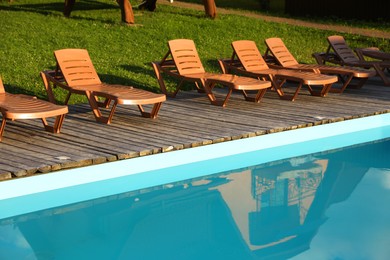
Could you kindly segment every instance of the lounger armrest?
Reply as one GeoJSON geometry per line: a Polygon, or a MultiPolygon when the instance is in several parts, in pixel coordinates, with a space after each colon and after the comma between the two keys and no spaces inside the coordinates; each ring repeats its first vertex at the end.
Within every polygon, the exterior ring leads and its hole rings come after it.
{"type": "Polygon", "coordinates": [[[376,60],[385,61],[389,61],[390,59],[390,53],[387,53],[380,50],[379,48],[375,47],[368,47],[366,48],[357,48],[354,50],[360,60],[365,61],[367,57],[376,60]]]}
{"type": "Polygon", "coordinates": [[[273,56],[269,54],[265,55],[263,55],[263,59],[265,60],[268,65],[279,65],[279,64],[276,58],[273,56]]]}
{"type": "Polygon", "coordinates": [[[243,69],[243,67],[240,61],[235,59],[234,60],[225,58],[218,60],[220,64],[222,71],[224,71],[224,73],[229,73],[230,70],[235,71],[233,70],[239,69],[243,69]]]}
{"type": "Polygon", "coordinates": [[[68,87],[66,83],[62,74],[58,74],[56,71],[52,70],[45,70],[47,71],[43,71],[48,81],[52,82],[55,85],[53,86],[58,86],[67,89],[68,87]]]}
{"type": "Polygon", "coordinates": [[[342,62],[336,54],[332,53],[321,52],[319,53],[314,53],[313,52],[312,57],[316,60],[317,64],[323,65],[327,62],[328,62],[341,65],[343,64],[342,62]]]}
{"type": "Polygon", "coordinates": [[[285,68],[279,65],[270,63],[267,62],[268,67],[272,69],[285,69],[285,68]]]}

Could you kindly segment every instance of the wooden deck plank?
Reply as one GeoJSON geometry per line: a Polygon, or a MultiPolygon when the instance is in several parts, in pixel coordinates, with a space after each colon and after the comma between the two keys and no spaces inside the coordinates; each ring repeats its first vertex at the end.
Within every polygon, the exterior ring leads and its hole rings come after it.
{"type": "MultiPolygon", "coordinates": [[[[375,79],[370,81],[361,89],[348,89],[342,94],[330,93],[324,98],[311,96],[306,89],[302,89],[296,101],[292,102],[279,99],[275,92],[269,90],[259,104],[245,101],[240,93],[234,93],[225,108],[210,105],[207,97],[194,91],[180,92],[175,99],[169,98],[163,105],[157,119],[151,119],[140,117],[137,107],[118,106],[111,125],[107,125],[96,123],[87,103],[70,106],[70,113],[66,116],[61,134],[53,134],[45,132],[39,120],[14,121],[7,124],[3,140],[0,144],[0,181],[18,177],[95,164],[204,145],[292,129],[328,123],[382,113],[390,113],[390,88],[381,85],[379,81],[375,79]]],[[[286,92],[293,92],[295,88],[286,88],[286,92]]],[[[226,91],[222,89],[216,92],[226,91]]]]}

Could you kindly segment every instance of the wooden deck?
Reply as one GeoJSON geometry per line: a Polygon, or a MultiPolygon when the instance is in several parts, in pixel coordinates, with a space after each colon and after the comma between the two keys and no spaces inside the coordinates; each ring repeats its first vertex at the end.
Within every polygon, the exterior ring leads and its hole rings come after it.
{"type": "Polygon", "coordinates": [[[267,92],[261,103],[257,104],[244,101],[241,93],[234,93],[226,108],[212,106],[205,95],[192,91],[179,93],[175,99],[170,98],[163,105],[157,119],[141,118],[136,107],[122,106],[118,108],[111,125],[96,124],[87,104],[74,105],[70,106],[70,113],[66,116],[61,135],[44,132],[40,120],[15,121],[7,124],[3,140],[0,144],[0,180],[4,180],[65,169],[101,163],[210,144],[275,132],[345,120],[360,117],[390,112],[390,87],[383,86],[380,80],[372,79],[361,89],[348,89],[342,94],[331,93],[324,98],[310,96],[308,90],[303,88],[295,102],[280,100],[274,91],[267,92]]]}

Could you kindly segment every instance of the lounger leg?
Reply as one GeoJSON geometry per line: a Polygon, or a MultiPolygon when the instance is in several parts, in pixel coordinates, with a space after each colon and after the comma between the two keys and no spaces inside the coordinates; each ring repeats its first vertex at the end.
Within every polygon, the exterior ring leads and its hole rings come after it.
{"type": "Polygon", "coordinates": [[[41,120],[44,126],[47,131],[51,131],[50,127],[47,122],[46,118],[41,118],[41,120]]]}
{"type": "Polygon", "coordinates": [[[154,105],[150,114],[150,118],[155,119],[157,116],[160,109],[162,105],[162,102],[161,102],[154,104],[154,105]]]}
{"type": "Polygon", "coordinates": [[[60,115],[56,117],[56,121],[55,121],[53,129],[54,131],[54,133],[60,133],[65,117],[65,114],[61,115],[60,115]]]}
{"type": "Polygon", "coordinates": [[[2,120],[0,128],[0,141],[2,141],[2,138],[6,124],[6,118],[3,117],[2,120]]]}
{"type": "Polygon", "coordinates": [[[152,109],[151,112],[145,112],[142,106],[140,105],[138,105],[140,111],[142,116],[146,118],[150,118],[153,119],[157,118],[158,113],[162,105],[162,102],[159,102],[154,104],[152,109]]]}
{"type": "Polygon", "coordinates": [[[302,86],[302,82],[301,84],[300,82],[294,94],[291,99],[291,101],[295,101],[296,97],[297,97],[300,90],[302,86]]]}
{"type": "Polygon", "coordinates": [[[317,63],[317,64],[322,65],[326,64],[325,63],[323,56],[322,58],[322,53],[313,53],[312,55],[315,59],[317,63]]]}
{"type": "Polygon", "coordinates": [[[233,89],[231,88],[229,88],[229,90],[224,100],[225,101],[223,101],[221,106],[224,107],[226,106],[227,102],[229,99],[232,93],[233,89]]]}
{"type": "Polygon", "coordinates": [[[72,93],[70,92],[69,91],[65,99],[64,104],[67,105],[70,99],[72,93]]]}
{"type": "Polygon", "coordinates": [[[325,88],[324,88],[322,92],[322,96],[325,97],[329,92],[332,87],[333,84],[331,83],[329,84],[327,84],[325,88]]]}
{"type": "MultiPolygon", "coordinates": [[[[281,85],[277,84],[273,84],[275,90],[281,99],[286,99],[286,97],[281,87],[283,85],[279,84],[281,85]]],[[[288,97],[287,99],[289,99],[288,97]]]]}
{"type": "Polygon", "coordinates": [[[346,88],[350,83],[353,78],[353,74],[350,74],[346,80],[340,80],[344,83],[343,85],[340,89],[330,88],[329,92],[334,93],[343,93],[346,88]]]}
{"type": "Polygon", "coordinates": [[[366,61],[362,52],[361,48],[357,48],[356,47],[355,52],[360,60],[362,61],[366,61]]]}
{"type": "Polygon", "coordinates": [[[181,87],[184,82],[184,80],[181,80],[177,85],[175,91],[169,94],[168,95],[172,97],[175,97],[181,88],[181,87]]]}
{"type": "MultiPolygon", "coordinates": [[[[307,85],[309,91],[312,96],[320,96],[320,92],[315,92],[310,85],[307,85]]],[[[324,86],[323,87],[324,89],[324,86]]]]}
{"type": "Polygon", "coordinates": [[[250,96],[249,96],[247,92],[244,90],[241,91],[246,101],[254,102],[259,103],[261,99],[262,99],[265,94],[267,89],[263,89],[258,91],[257,92],[255,96],[256,97],[250,96]]]}
{"type": "Polygon", "coordinates": [[[255,101],[257,103],[261,102],[260,101],[264,96],[267,90],[268,89],[261,89],[263,90],[259,90],[256,96],[255,101]]]}
{"type": "Polygon", "coordinates": [[[385,85],[390,86],[390,79],[386,76],[384,71],[383,68],[381,68],[378,64],[374,64],[373,66],[376,71],[378,76],[382,79],[385,85]]]}
{"type": "Polygon", "coordinates": [[[152,61],[152,65],[157,79],[160,86],[161,91],[165,94],[167,94],[167,90],[161,74],[162,74],[160,68],[160,67],[157,63],[153,62],[152,61]]]}
{"type": "Polygon", "coordinates": [[[332,85],[333,84],[326,84],[322,87],[321,91],[314,91],[314,89],[309,85],[307,86],[309,91],[312,96],[314,96],[325,97],[329,91],[332,85]]]}
{"type": "Polygon", "coordinates": [[[285,100],[294,101],[298,94],[303,84],[303,82],[299,82],[298,84],[299,84],[293,96],[289,95],[287,95],[283,92],[282,87],[285,84],[286,80],[284,79],[280,79],[279,81],[278,77],[272,78],[274,77],[270,77],[272,84],[280,98],[280,99],[285,100]]]}
{"type": "Polygon", "coordinates": [[[65,114],[57,116],[56,117],[55,121],[53,125],[53,126],[48,125],[47,120],[45,118],[41,118],[42,121],[45,129],[46,131],[54,133],[60,133],[61,128],[65,117],[65,114]]]}
{"type": "Polygon", "coordinates": [[[232,87],[231,89],[230,87],[227,94],[223,100],[217,100],[217,99],[212,91],[216,84],[216,83],[209,82],[206,80],[204,84],[204,88],[207,95],[209,99],[211,104],[213,105],[225,107],[233,91],[232,87]]]}
{"type": "MultiPolygon", "coordinates": [[[[41,72],[40,74],[44,84],[48,97],[49,101],[52,103],[57,104],[53,91],[53,88],[54,84],[50,79],[49,81],[48,77],[45,72],[41,72]]],[[[70,93],[69,91],[65,99],[64,104],[67,105],[69,101],[71,95],[71,91],[70,93]]]]}
{"type": "Polygon", "coordinates": [[[356,83],[356,88],[362,88],[362,87],[366,82],[368,79],[369,78],[362,78],[362,80],[361,78],[357,84],[356,83]]]}
{"type": "Polygon", "coordinates": [[[105,100],[103,102],[99,101],[98,97],[95,96],[95,99],[99,107],[105,108],[109,108],[110,104],[112,100],[109,98],[105,98],[105,100]]]}
{"type": "Polygon", "coordinates": [[[270,76],[270,80],[272,83],[273,87],[277,93],[279,95],[280,99],[294,101],[303,83],[301,82],[299,82],[298,88],[293,96],[289,95],[287,95],[283,92],[282,87],[286,82],[286,80],[284,79],[279,79],[279,77],[275,76],[276,77],[270,76]]]}
{"type": "Polygon", "coordinates": [[[195,82],[195,86],[196,86],[198,94],[199,93],[205,93],[205,90],[199,86],[198,82],[195,82]]]}
{"type": "Polygon", "coordinates": [[[175,91],[171,93],[168,93],[166,86],[164,82],[163,75],[162,77],[163,72],[159,64],[152,62],[152,65],[157,79],[162,93],[170,97],[175,97],[179,90],[182,83],[182,80],[177,86],[175,91]]]}
{"type": "Polygon", "coordinates": [[[48,80],[47,76],[44,72],[40,72],[41,77],[43,81],[44,85],[45,88],[48,96],[49,101],[52,103],[56,104],[56,102],[53,91],[52,87],[52,83],[48,80]]]}
{"type": "Polygon", "coordinates": [[[221,70],[223,74],[227,74],[228,72],[228,70],[225,64],[222,60],[218,60],[221,70]]]}
{"type": "MultiPolygon", "coordinates": [[[[213,87],[214,89],[215,83],[208,81],[204,79],[201,80],[204,89],[212,105],[223,106],[224,106],[225,101],[217,101],[217,99],[212,91],[213,87]]],[[[228,95],[230,96],[229,93],[228,95]]]]}
{"type": "Polygon", "coordinates": [[[107,120],[107,124],[110,124],[112,120],[114,114],[118,103],[117,102],[116,100],[114,103],[115,104],[113,104],[108,117],[107,120]]]}
{"type": "MultiPolygon", "coordinates": [[[[87,97],[88,101],[90,105],[96,121],[100,123],[109,124],[110,122],[109,118],[105,117],[103,117],[100,110],[95,98],[95,94],[94,96],[90,91],[86,91],[85,94],[87,97]]],[[[112,114],[114,109],[115,111],[116,104],[116,102],[113,107],[114,107],[111,111],[112,114]]],[[[70,92],[69,95],[70,97],[70,92]]]]}
{"type": "Polygon", "coordinates": [[[162,70],[160,65],[154,62],[152,62],[152,65],[157,79],[162,93],[169,97],[175,97],[180,89],[184,81],[182,79],[176,87],[175,91],[169,93],[167,89],[162,75],[163,75],[163,70],[162,70]]]}
{"type": "Polygon", "coordinates": [[[286,81],[285,79],[280,79],[278,76],[268,75],[268,77],[258,77],[259,80],[262,80],[271,81],[272,85],[272,89],[275,90],[280,97],[284,95],[284,93],[281,88],[283,88],[282,87],[286,81]]]}

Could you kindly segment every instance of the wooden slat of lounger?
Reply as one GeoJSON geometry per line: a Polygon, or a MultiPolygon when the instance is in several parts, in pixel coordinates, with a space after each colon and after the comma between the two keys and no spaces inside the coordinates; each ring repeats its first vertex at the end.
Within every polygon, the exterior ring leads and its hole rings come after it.
{"type": "Polygon", "coordinates": [[[66,75],[67,80],[67,84],[72,87],[80,85],[88,85],[101,84],[101,82],[94,67],[87,51],[82,49],[65,49],[61,50],[54,51],[55,58],[59,61],[59,65],[63,74],[66,75]]]}
{"type": "Polygon", "coordinates": [[[178,39],[176,40],[172,40],[168,42],[168,45],[172,56],[175,61],[175,64],[178,70],[179,74],[183,75],[197,73],[204,73],[205,71],[198,54],[194,43],[192,40],[184,39],[178,39]]]}
{"type": "Polygon", "coordinates": [[[65,114],[68,112],[68,108],[65,106],[61,106],[55,105],[51,103],[23,95],[18,95],[5,93],[5,96],[1,98],[2,106],[6,110],[4,114],[7,118],[14,119],[27,119],[32,118],[51,117],[56,116],[61,114],[65,114]]]}

